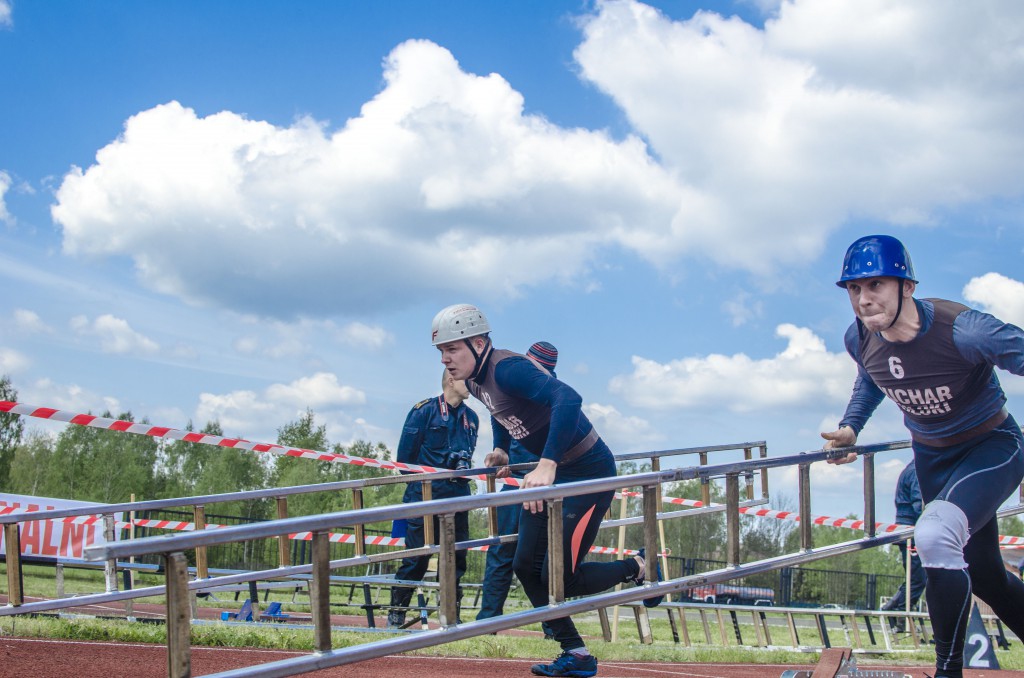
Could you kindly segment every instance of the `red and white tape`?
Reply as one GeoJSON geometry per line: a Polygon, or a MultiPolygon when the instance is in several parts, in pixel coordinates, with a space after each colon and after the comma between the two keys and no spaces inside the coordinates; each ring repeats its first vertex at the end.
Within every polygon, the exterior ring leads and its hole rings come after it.
{"type": "MultiPolygon", "coordinates": [[[[285,456],[379,468],[387,470],[420,473],[427,473],[448,470],[428,466],[411,464],[298,448],[292,448],[270,443],[257,443],[245,440],[180,430],[168,427],[156,426],[95,416],[90,414],[77,414],[60,410],[7,401],[0,401],[0,412],[32,417],[95,428],[188,442],[285,456]]],[[[497,479],[497,482],[519,486],[520,480],[513,478],[497,479]]],[[[467,478],[486,479],[487,475],[467,476],[467,478]]]]}

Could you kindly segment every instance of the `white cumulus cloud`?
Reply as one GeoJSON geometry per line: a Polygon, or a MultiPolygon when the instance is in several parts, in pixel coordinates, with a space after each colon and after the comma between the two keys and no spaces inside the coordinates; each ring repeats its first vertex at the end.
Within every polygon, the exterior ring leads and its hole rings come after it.
{"type": "Polygon", "coordinates": [[[649,6],[630,0],[606,0],[582,23],[585,39],[575,52],[583,76],[612,97],[683,186],[668,238],[656,234],[637,246],[655,260],[686,250],[706,255],[725,265],[768,271],[779,262],[800,262],[819,253],[827,236],[849,218],[866,216],[896,223],[927,223],[935,209],[987,197],[1019,195],[1024,163],[1024,130],[1019,113],[1024,102],[1024,59],[1019,48],[1024,4],[1009,0],[990,2],[985,10],[956,0],[830,0],[791,0],[761,30],[737,18],[701,11],[686,21],[674,21],[649,6]]]}
{"type": "Polygon", "coordinates": [[[525,114],[523,97],[497,74],[480,76],[464,72],[450,52],[427,41],[409,41],[398,46],[385,61],[384,89],[337,132],[306,118],[285,129],[228,111],[204,117],[175,101],[132,115],[119,138],[97,152],[95,165],[67,173],[59,189],[52,216],[63,229],[65,252],[75,255],[131,255],[142,280],[161,292],[244,311],[285,316],[371,309],[411,303],[441,291],[449,294],[471,288],[482,295],[505,296],[554,278],[569,279],[586,274],[589,261],[601,247],[629,238],[629,229],[666,230],[676,199],[673,179],[653,161],[638,136],[615,142],[603,131],[558,128],[539,116],[525,114]],[[515,252],[518,266],[507,266],[508,252],[515,252]]]}
{"type": "Polygon", "coordinates": [[[28,333],[52,333],[53,329],[44,322],[37,313],[24,309],[15,309],[13,313],[14,326],[20,331],[28,333]]]}
{"type": "Polygon", "coordinates": [[[28,358],[14,349],[0,347],[0,376],[18,372],[29,366],[30,362],[28,358]]]}
{"type": "Polygon", "coordinates": [[[599,433],[614,453],[636,452],[649,448],[650,444],[663,440],[663,436],[653,429],[650,423],[643,418],[624,415],[614,406],[594,403],[583,405],[583,411],[599,433]]]}
{"type": "Polygon", "coordinates": [[[12,11],[12,3],[8,0],[0,0],[0,28],[13,26],[12,11]]]}
{"type": "MultiPolygon", "coordinates": [[[[297,379],[287,384],[272,384],[261,393],[249,390],[239,390],[224,394],[202,393],[196,411],[195,420],[200,427],[211,421],[219,421],[227,435],[240,435],[266,441],[274,437],[268,428],[268,424],[276,428],[301,415],[308,407],[321,416],[330,413],[331,418],[342,416],[352,422],[351,416],[340,412],[341,408],[362,405],[366,400],[365,394],[357,389],[340,383],[336,375],[328,373],[317,373],[310,376],[297,379]]],[[[360,430],[368,427],[363,421],[360,430]]]]}
{"type": "Polygon", "coordinates": [[[786,349],[771,358],[754,359],[742,353],[731,355],[713,354],[703,357],[682,358],[665,364],[637,356],[632,357],[633,373],[614,377],[610,383],[609,390],[622,396],[632,406],[656,409],[683,408],[726,410],[741,413],[763,410],[782,410],[825,402],[845,404],[849,397],[855,374],[854,363],[845,352],[837,354],[828,352],[823,341],[810,330],[783,323],[777,327],[776,335],[787,340],[786,349]]]}
{"type": "Polygon", "coordinates": [[[377,349],[394,342],[393,335],[380,326],[373,326],[358,322],[353,322],[339,329],[337,334],[341,341],[351,346],[360,348],[377,349]]]}
{"type": "Polygon", "coordinates": [[[87,316],[81,315],[73,317],[70,322],[71,328],[80,335],[98,337],[103,352],[115,354],[153,354],[159,351],[159,344],[140,333],[132,329],[127,321],[109,314],[104,314],[90,321],[87,316]]]}
{"type": "MultiPolygon", "coordinates": [[[[383,89],[339,128],[306,117],[285,128],[228,111],[201,117],[185,103],[172,102],[139,112],[125,122],[123,135],[97,151],[95,164],[64,175],[51,211],[69,255],[130,256],[142,281],[154,289],[195,302],[282,318],[376,311],[473,290],[483,298],[512,298],[530,287],[565,281],[590,290],[594,270],[613,250],[629,250],[666,269],[686,256],[708,258],[720,265],[768,274],[817,257],[829,235],[850,219],[869,218],[892,224],[926,224],[940,209],[995,197],[1018,197],[1024,166],[1024,98],[1020,27],[1024,22],[1024,2],[993,0],[990,12],[956,0],[860,0],[755,2],[772,16],[762,28],[705,11],[678,22],[635,0],[603,0],[580,23],[583,38],[575,53],[579,75],[621,106],[634,132],[620,140],[601,130],[559,127],[538,114],[524,113],[525,98],[501,74],[468,74],[446,48],[416,39],[397,46],[384,61],[383,89]]],[[[739,323],[758,309],[751,306],[727,309],[739,323]]]]}
{"type": "Polygon", "coordinates": [[[990,272],[970,280],[965,286],[962,293],[965,299],[1002,320],[1024,328],[1024,283],[994,272],[990,272]]]}
{"type": "MultiPolygon", "coordinates": [[[[8,173],[4,171],[0,171],[0,222],[9,224],[13,222],[13,218],[10,214],[6,206],[5,196],[11,187],[12,183],[12,179],[8,173]]],[[[0,26],[3,26],[3,7],[0,3],[0,26]]]]}

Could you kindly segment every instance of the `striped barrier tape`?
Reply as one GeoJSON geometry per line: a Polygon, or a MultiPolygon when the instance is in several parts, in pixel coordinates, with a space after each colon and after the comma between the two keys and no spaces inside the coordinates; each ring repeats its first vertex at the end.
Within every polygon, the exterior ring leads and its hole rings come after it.
{"type": "MultiPolygon", "coordinates": [[[[800,517],[798,513],[794,512],[751,507],[739,507],[740,514],[800,522],[800,517]]],[[[858,519],[844,519],[825,516],[812,516],[812,523],[816,525],[845,528],[859,530],[865,530],[865,521],[858,519]]],[[[667,496],[662,499],[666,503],[689,506],[698,508],[708,506],[703,501],[677,498],[667,496]]],[[[999,535],[999,545],[1024,545],[1024,537],[1009,536],[999,535]]],[[[876,532],[891,532],[908,526],[898,524],[876,522],[876,532]]],[[[640,497],[643,493],[625,491],[615,496],[640,497]]],[[[713,503],[709,506],[720,506],[722,505],[713,503]]]]}
{"type": "MultiPolygon", "coordinates": [[[[447,470],[433,467],[298,448],[289,448],[278,444],[260,443],[214,435],[184,431],[177,429],[70,412],[9,401],[0,401],[0,412],[39,418],[106,430],[110,430],[195,443],[287,456],[380,468],[386,470],[425,473],[447,470]]],[[[813,524],[864,530],[864,521],[856,519],[842,519],[825,516],[813,516],[813,524]]],[[[799,513],[741,507],[740,512],[745,514],[800,522],[799,513]]],[[[664,502],[695,507],[705,507],[704,502],[670,497],[663,497],[664,502]]],[[[1024,538],[1000,535],[1000,545],[1024,544],[1024,538]]],[[[894,524],[876,523],[876,531],[891,532],[903,526],[894,524]]],[[[507,478],[496,480],[515,486],[521,486],[519,479],[507,478]]],[[[623,492],[615,496],[643,496],[636,492],[623,492]]],[[[483,481],[487,475],[469,476],[483,481]]]]}
{"type": "MultiPolygon", "coordinates": [[[[172,428],[112,419],[88,414],[77,414],[60,410],[7,401],[0,401],[0,412],[38,418],[89,427],[181,441],[286,456],[371,467],[400,472],[427,473],[450,470],[426,466],[299,448],[292,448],[270,443],[257,443],[246,440],[180,430],[172,428]]],[[[516,487],[522,483],[514,477],[496,480],[516,487]]],[[[466,477],[485,480],[488,475],[466,476],[466,477]]]]}

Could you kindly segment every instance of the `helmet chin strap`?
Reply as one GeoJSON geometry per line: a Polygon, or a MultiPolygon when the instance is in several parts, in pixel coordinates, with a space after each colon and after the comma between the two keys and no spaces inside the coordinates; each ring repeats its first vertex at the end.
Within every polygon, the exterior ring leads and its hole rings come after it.
{"type": "Polygon", "coordinates": [[[475,358],[475,364],[474,369],[468,379],[474,379],[479,373],[482,366],[483,359],[490,345],[490,341],[489,336],[486,340],[486,343],[483,350],[478,354],[472,343],[472,337],[463,339],[467,346],[475,358]]]}
{"type": "Polygon", "coordinates": [[[903,280],[899,280],[898,293],[898,301],[897,310],[893,320],[890,324],[886,329],[891,329],[895,325],[899,318],[902,310],[903,302],[903,295],[902,293],[904,286],[903,280]]]}

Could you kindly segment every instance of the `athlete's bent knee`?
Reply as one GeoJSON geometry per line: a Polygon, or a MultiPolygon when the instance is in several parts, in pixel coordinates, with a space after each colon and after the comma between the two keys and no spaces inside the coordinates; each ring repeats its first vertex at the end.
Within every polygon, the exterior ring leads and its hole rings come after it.
{"type": "Polygon", "coordinates": [[[937,499],[926,506],[915,528],[914,535],[917,548],[922,564],[926,568],[948,569],[953,570],[963,569],[967,567],[963,554],[969,535],[968,519],[962,510],[953,503],[937,499]]]}

